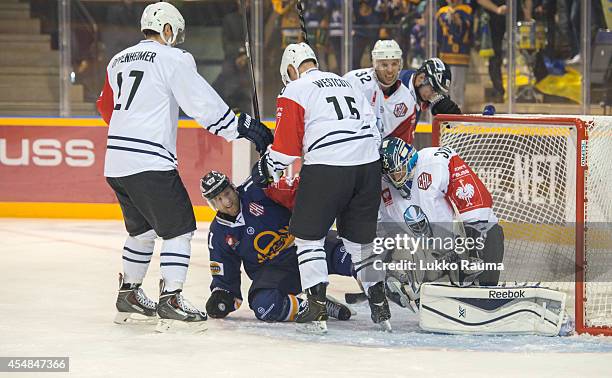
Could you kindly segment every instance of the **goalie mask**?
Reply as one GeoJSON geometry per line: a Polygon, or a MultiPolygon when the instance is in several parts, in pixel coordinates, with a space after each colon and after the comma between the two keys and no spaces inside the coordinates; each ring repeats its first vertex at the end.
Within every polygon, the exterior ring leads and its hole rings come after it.
{"type": "Polygon", "coordinates": [[[404,215],[404,220],[413,233],[418,237],[423,236],[427,236],[431,237],[433,235],[429,221],[426,215],[420,207],[415,205],[411,205],[405,210],[404,215]]]}
{"type": "Polygon", "coordinates": [[[417,75],[421,73],[425,73],[425,81],[418,87],[425,85],[431,85],[434,91],[442,95],[448,95],[452,79],[450,67],[439,58],[431,58],[426,60],[416,72],[417,75]]]}
{"type": "Polygon", "coordinates": [[[178,9],[169,3],[163,2],[159,2],[148,5],[143,12],[141,20],[141,31],[148,30],[152,30],[160,34],[161,38],[167,45],[172,46],[177,45],[184,42],[185,32],[185,21],[178,9]],[[166,24],[171,26],[173,34],[171,40],[166,40],[163,31],[166,24]]]}
{"type": "Polygon", "coordinates": [[[383,140],[380,152],[382,162],[384,178],[391,183],[394,187],[400,191],[401,195],[405,198],[410,198],[410,192],[412,184],[412,180],[414,175],[414,169],[418,159],[418,154],[415,148],[399,138],[394,137],[383,140]]]}
{"type": "Polygon", "coordinates": [[[371,56],[376,80],[383,89],[388,88],[396,83],[403,65],[402,51],[398,43],[394,40],[378,40],[372,50],[371,56]]]}
{"type": "Polygon", "coordinates": [[[313,60],[315,64],[318,68],[318,61],[314,52],[310,46],[302,42],[297,44],[291,44],[286,47],[283,53],[281,61],[280,70],[281,77],[284,85],[287,85],[291,80],[287,71],[288,71],[289,66],[293,66],[300,78],[299,67],[304,61],[313,60]]]}

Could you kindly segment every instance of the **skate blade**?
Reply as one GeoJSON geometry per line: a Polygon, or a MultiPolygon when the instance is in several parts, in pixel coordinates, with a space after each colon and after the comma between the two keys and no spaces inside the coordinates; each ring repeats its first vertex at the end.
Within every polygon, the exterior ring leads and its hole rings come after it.
{"type": "Polygon", "coordinates": [[[378,325],[381,329],[384,332],[393,333],[392,328],[389,320],[386,320],[376,324],[378,324],[378,325]]]}
{"type": "Polygon", "coordinates": [[[297,331],[303,333],[308,334],[323,335],[327,334],[327,326],[326,321],[312,321],[314,322],[302,323],[297,323],[297,331]]]}
{"type": "Polygon", "coordinates": [[[159,319],[156,326],[155,331],[159,333],[174,333],[178,332],[191,333],[195,334],[204,332],[208,329],[206,321],[193,322],[189,322],[172,319],[159,319]]]}
{"type": "Polygon", "coordinates": [[[150,325],[156,324],[158,320],[157,316],[146,316],[138,313],[118,312],[114,319],[114,324],[152,324],[150,325]]]}

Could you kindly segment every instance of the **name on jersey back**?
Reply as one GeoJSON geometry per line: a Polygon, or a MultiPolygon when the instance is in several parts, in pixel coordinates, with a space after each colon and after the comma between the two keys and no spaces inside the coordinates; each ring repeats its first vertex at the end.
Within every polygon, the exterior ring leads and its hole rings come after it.
{"type": "Polygon", "coordinates": [[[154,59],[156,55],[156,52],[146,51],[140,51],[136,52],[132,52],[124,54],[114,59],[112,66],[113,67],[120,63],[126,63],[134,61],[141,60],[149,62],[154,63],[154,59]]]}

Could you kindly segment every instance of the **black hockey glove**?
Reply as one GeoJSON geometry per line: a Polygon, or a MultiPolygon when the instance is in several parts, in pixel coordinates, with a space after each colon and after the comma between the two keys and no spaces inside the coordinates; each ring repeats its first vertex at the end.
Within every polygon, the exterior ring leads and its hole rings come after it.
{"type": "Polygon", "coordinates": [[[235,310],[234,298],[228,291],[221,289],[215,289],[211,294],[206,304],[206,311],[211,318],[222,318],[226,317],[229,313],[235,310]]]}
{"type": "Polygon", "coordinates": [[[462,114],[461,110],[456,103],[454,103],[449,97],[445,96],[441,96],[430,102],[432,115],[443,114],[462,114]]]}
{"type": "Polygon", "coordinates": [[[252,168],[251,175],[252,180],[255,185],[261,188],[265,188],[274,181],[272,176],[269,171],[267,161],[268,157],[265,153],[254,165],[252,168]]]}
{"type": "Polygon", "coordinates": [[[273,132],[262,123],[245,113],[241,113],[238,119],[238,132],[240,138],[246,138],[254,144],[257,151],[262,155],[268,147],[274,140],[273,132]]]}

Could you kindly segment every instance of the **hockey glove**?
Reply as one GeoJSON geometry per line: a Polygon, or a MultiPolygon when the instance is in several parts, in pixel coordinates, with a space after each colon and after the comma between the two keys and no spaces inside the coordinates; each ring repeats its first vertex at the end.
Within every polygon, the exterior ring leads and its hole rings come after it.
{"type": "Polygon", "coordinates": [[[255,185],[261,188],[265,188],[274,181],[273,176],[270,174],[269,169],[267,162],[268,157],[265,153],[255,164],[252,168],[251,175],[252,180],[255,185]]]}
{"type": "Polygon", "coordinates": [[[261,154],[265,152],[268,146],[274,141],[274,137],[272,131],[263,124],[245,113],[241,113],[238,119],[238,126],[237,130],[240,138],[245,138],[253,143],[257,151],[261,154]]]}
{"type": "Polygon", "coordinates": [[[453,102],[449,97],[445,96],[436,97],[436,98],[430,102],[431,106],[431,111],[432,115],[443,114],[462,114],[461,110],[456,103],[453,102]]]}
{"type": "Polygon", "coordinates": [[[222,289],[215,289],[211,294],[206,304],[206,311],[211,318],[222,318],[226,317],[229,313],[236,310],[234,301],[234,297],[227,291],[222,289]]]}

